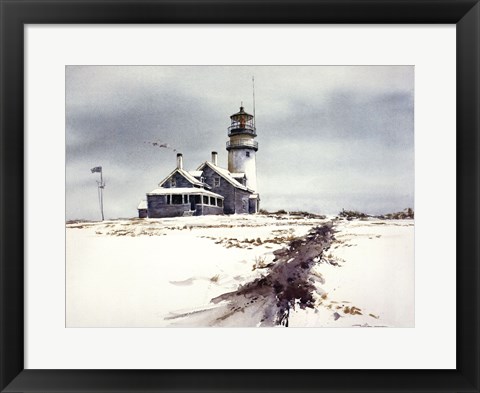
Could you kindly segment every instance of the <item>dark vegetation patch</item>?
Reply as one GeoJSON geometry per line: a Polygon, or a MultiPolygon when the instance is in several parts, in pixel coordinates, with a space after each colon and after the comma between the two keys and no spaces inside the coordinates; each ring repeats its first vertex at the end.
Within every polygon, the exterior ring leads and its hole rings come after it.
{"type": "Polygon", "coordinates": [[[74,220],[67,220],[66,223],[67,225],[74,224],[87,223],[91,222],[91,221],[80,219],[76,219],[74,220]]]}
{"type": "Polygon", "coordinates": [[[373,217],[366,214],[365,213],[353,210],[346,210],[342,209],[342,210],[338,215],[338,217],[346,219],[350,221],[350,220],[357,219],[364,219],[369,217],[373,217]]]}
{"type": "Polygon", "coordinates": [[[294,219],[309,218],[324,219],[327,217],[324,215],[322,215],[308,212],[304,211],[292,211],[288,212],[288,211],[282,209],[277,211],[271,212],[268,211],[264,209],[260,209],[259,212],[260,215],[281,216],[287,216],[294,219]]]}
{"type": "Polygon", "coordinates": [[[273,237],[269,238],[261,239],[260,237],[254,238],[245,238],[242,240],[234,238],[218,238],[211,236],[200,236],[214,240],[215,240],[215,244],[220,244],[227,248],[233,248],[231,247],[239,248],[252,249],[259,246],[265,245],[266,248],[273,248],[268,246],[268,244],[283,245],[290,242],[296,238],[292,231],[284,230],[286,231],[272,231],[273,237]]]}
{"type": "Polygon", "coordinates": [[[414,212],[412,208],[407,208],[400,212],[390,213],[383,215],[369,215],[365,213],[353,210],[347,210],[343,209],[338,215],[339,218],[348,220],[349,221],[356,219],[361,219],[359,220],[371,218],[378,219],[414,219],[414,212]]]}
{"type": "Polygon", "coordinates": [[[407,208],[400,212],[392,213],[381,216],[378,216],[378,218],[387,219],[414,219],[414,213],[413,209],[409,208],[407,208]]]}
{"type": "Polygon", "coordinates": [[[242,312],[246,306],[259,300],[273,306],[264,310],[264,315],[261,322],[267,325],[279,325],[288,326],[290,310],[297,307],[301,309],[314,308],[316,287],[314,281],[310,280],[311,270],[316,264],[321,262],[324,251],[328,250],[334,238],[334,231],[331,223],[313,228],[306,236],[292,240],[287,247],[274,251],[274,264],[268,267],[268,272],[255,280],[239,287],[236,291],[224,294],[213,299],[212,302],[217,303],[224,301],[229,301],[229,309],[232,314],[238,311],[242,312]]]}

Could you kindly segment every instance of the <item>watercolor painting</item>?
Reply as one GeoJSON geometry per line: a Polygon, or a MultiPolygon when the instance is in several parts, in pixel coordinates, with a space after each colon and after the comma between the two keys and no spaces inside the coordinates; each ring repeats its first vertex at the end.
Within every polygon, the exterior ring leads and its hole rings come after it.
{"type": "Polygon", "coordinates": [[[364,66],[80,66],[66,66],[66,327],[281,327],[406,328],[415,326],[414,193],[414,67],[386,65],[364,66]]]}

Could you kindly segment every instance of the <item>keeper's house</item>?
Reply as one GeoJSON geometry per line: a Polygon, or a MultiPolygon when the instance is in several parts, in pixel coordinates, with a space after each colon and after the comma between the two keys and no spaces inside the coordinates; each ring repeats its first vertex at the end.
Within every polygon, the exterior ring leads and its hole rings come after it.
{"type": "Polygon", "coordinates": [[[231,116],[231,125],[228,130],[229,140],[226,147],[228,154],[228,169],[218,167],[218,156],[216,152],[212,152],[211,161],[206,161],[193,171],[186,171],[183,167],[183,154],[177,154],[177,166],[163,181],[159,183],[158,188],[148,193],[146,201],[142,201],[138,207],[139,218],[155,218],[198,215],[225,214],[245,214],[258,213],[260,197],[256,191],[256,153],[258,149],[258,144],[254,139],[256,135],[253,116],[245,112],[242,106],[239,112],[231,116]]]}

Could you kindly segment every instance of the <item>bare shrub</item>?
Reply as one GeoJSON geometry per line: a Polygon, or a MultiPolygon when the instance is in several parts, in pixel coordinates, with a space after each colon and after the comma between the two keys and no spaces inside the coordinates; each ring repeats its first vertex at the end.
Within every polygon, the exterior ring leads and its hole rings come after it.
{"type": "Polygon", "coordinates": [[[266,257],[264,256],[256,256],[255,258],[255,262],[253,265],[252,271],[253,271],[257,269],[263,269],[269,266],[270,265],[266,263],[266,257]]]}

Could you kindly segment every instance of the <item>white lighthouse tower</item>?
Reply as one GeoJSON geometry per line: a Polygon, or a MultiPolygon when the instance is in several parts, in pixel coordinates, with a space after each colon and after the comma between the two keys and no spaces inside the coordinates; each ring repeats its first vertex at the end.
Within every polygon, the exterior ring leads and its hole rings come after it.
{"type": "Polygon", "coordinates": [[[229,140],[226,144],[226,148],[228,152],[228,170],[232,173],[244,173],[246,177],[246,186],[251,189],[257,192],[256,168],[256,153],[258,150],[258,142],[254,140],[257,135],[254,120],[254,116],[245,112],[242,105],[240,111],[230,116],[231,120],[231,125],[228,129],[229,140]]]}

